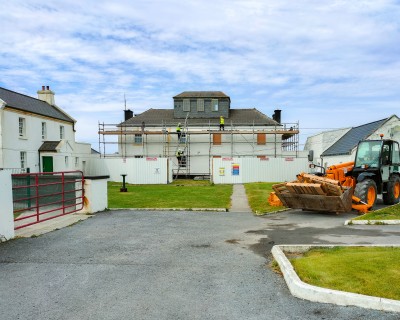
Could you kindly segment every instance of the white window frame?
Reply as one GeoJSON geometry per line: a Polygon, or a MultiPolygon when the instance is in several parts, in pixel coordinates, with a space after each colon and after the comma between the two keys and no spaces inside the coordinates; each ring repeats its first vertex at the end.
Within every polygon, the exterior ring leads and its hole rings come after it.
{"type": "Polygon", "coordinates": [[[212,111],[214,111],[215,112],[219,110],[219,108],[218,99],[212,99],[211,102],[211,107],[212,111]]]}
{"type": "Polygon", "coordinates": [[[20,165],[22,169],[25,169],[26,168],[27,158],[27,153],[24,151],[20,151],[20,165]]]}
{"type": "Polygon", "coordinates": [[[22,117],[19,117],[19,137],[21,138],[25,138],[26,136],[26,119],[22,117]]]}
{"type": "Polygon", "coordinates": [[[79,165],[79,157],[75,157],[75,167],[77,168],[79,165]]]}
{"type": "Polygon", "coordinates": [[[41,125],[41,130],[42,140],[45,140],[47,137],[47,126],[46,122],[42,122],[41,125]]]}
{"type": "Polygon", "coordinates": [[[134,137],[134,144],[142,144],[143,142],[143,138],[142,134],[135,134],[134,137]]]}
{"type": "Polygon", "coordinates": [[[64,139],[65,137],[65,129],[63,125],[60,125],[60,139],[64,139]]]}
{"type": "Polygon", "coordinates": [[[200,112],[204,112],[204,99],[197,99],[197,111],[200,112]]]}
{"type": "Polygon", "coordinates": [[[183,99],[183,111],[186,112],[190,112],[190,99],[183,99]]]}
{"type": "Polygon", "coordinates": [[[65,166],[68,167],[69,163],[69,157],[67,156],[65,156],[65,166]]]}

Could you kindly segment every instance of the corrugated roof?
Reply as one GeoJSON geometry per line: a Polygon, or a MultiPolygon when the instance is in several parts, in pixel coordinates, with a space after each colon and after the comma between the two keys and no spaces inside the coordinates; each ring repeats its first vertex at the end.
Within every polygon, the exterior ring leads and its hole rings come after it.
{"type": "Polygon", "coordinates": [[[40,147],[38,150],[38,151],[49,152],[57,152],[57,146],[59,145],[60,141],[45,141],[40,147]]]}
{"type": "Polygon", "coordinates": [[[185,91],[173,97],[174,99],[177,98],[228,98],[230,99],[231,98],[221,91],[185,91]]]}
{"type": "MultiPolygon", "coordinates": [[[[150,109],[126,121],[121,123],[121,125],[134,126],[132,127],[141,126],[144,121],[146,126],[160,127],[164,125],[169,126],[174,126],[179,122],[184,122],[184,119],[174,119],[174,111],[169,109],[150,109]]],[[[231,122],[235,126],[245,125],[270,126],[277,126],[281,125],[253,107],[252,109],[230,109],[229,118],[225,118],[225,126],[229,126],[231,122]]],[[[188,118],[188,126],[205,126],[209,124],[217,126],[219,125],[219,118],[188,118]]]]}
{"type": "Polygon", "coordinates": [[[381,120],[362,125],[351,129],[336,142],[330,147],[322,153],[321,157],[327,156],[342,155],[351,154],[352,150],[357,146],[359,141],[365,139],[369,136],[385,123],[389,118],[386,118],[381,120]]]}
{"type": "Polygon", "coordinates": [[[74,123],[75,121],[70,117],[53,106],[44,101],[28,96],[0,87],[0,97],[6,104],[6,106],[15,109],[49,117],[74,123]]]}

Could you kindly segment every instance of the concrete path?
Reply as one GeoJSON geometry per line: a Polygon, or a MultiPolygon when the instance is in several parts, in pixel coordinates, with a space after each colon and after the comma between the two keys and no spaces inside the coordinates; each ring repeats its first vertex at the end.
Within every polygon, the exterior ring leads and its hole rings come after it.
{"type": "Polygon", "coordinates": [[[233,192],[231,197],[231,201],[232,205],[229,211],[234,212],[252,212],[252,211],[249,205],[244,186],[243,184],[234,184],[233,187],[233,192]]]}
{"type": "Polygon", "coordinates": [[[26,227],[19,229],[15,231],[15,237],[28,237],[37,236],[59,229],[72,225],[80,221],[86,220],[92,216],[85,214],[80,214],[74,213],[76,214],[70,214],[63,216],[59,217],[26,227]]]}

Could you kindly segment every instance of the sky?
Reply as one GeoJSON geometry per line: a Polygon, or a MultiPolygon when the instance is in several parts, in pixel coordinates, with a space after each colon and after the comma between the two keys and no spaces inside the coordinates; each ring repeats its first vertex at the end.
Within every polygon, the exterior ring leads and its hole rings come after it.
{"type": "Polygon", "coordinates": [[[44,84],[55,92],[55,103],[76,120],[76,141],[89,142],[98,150],[98,123],[116,124],[122,121],[125,107],[138,114],[150,108],[173,108],[173,96],[185,91],[222,91],[231,98],[231,108],[255,108],[271,118],[276,108],[282,110],[282,123],[299,123],[301,150],[307,137],[331,129],[357,126],[386,118],[394,114],[400,115],[400,0],[388,0],[176,0],[83,0],[44,1],[30,0],[0,0],[0,87],[35,97],[44,84]]]}

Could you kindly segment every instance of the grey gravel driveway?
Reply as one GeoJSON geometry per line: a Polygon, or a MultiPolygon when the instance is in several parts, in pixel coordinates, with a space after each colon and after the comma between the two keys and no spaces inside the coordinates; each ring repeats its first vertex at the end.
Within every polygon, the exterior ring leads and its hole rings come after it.
{"type": "Polygon", "coordinates": [[[291,296],[282,277],[272,272],[269,267],[271,246],[276,243],[400,243],[400,228],[396,226],[342,226],[345,216],[331,216],[298,212],[287,212],[265,217],[256,217],[249,213],[151,212],[125,210],[99,213],[92,218],[72,226],[34,238],[18,239],[0,244],[0,320],[27,319],[230,319],[400,319],[400,315],[353,307],[346,307],[308,302],[291,296]]]}

